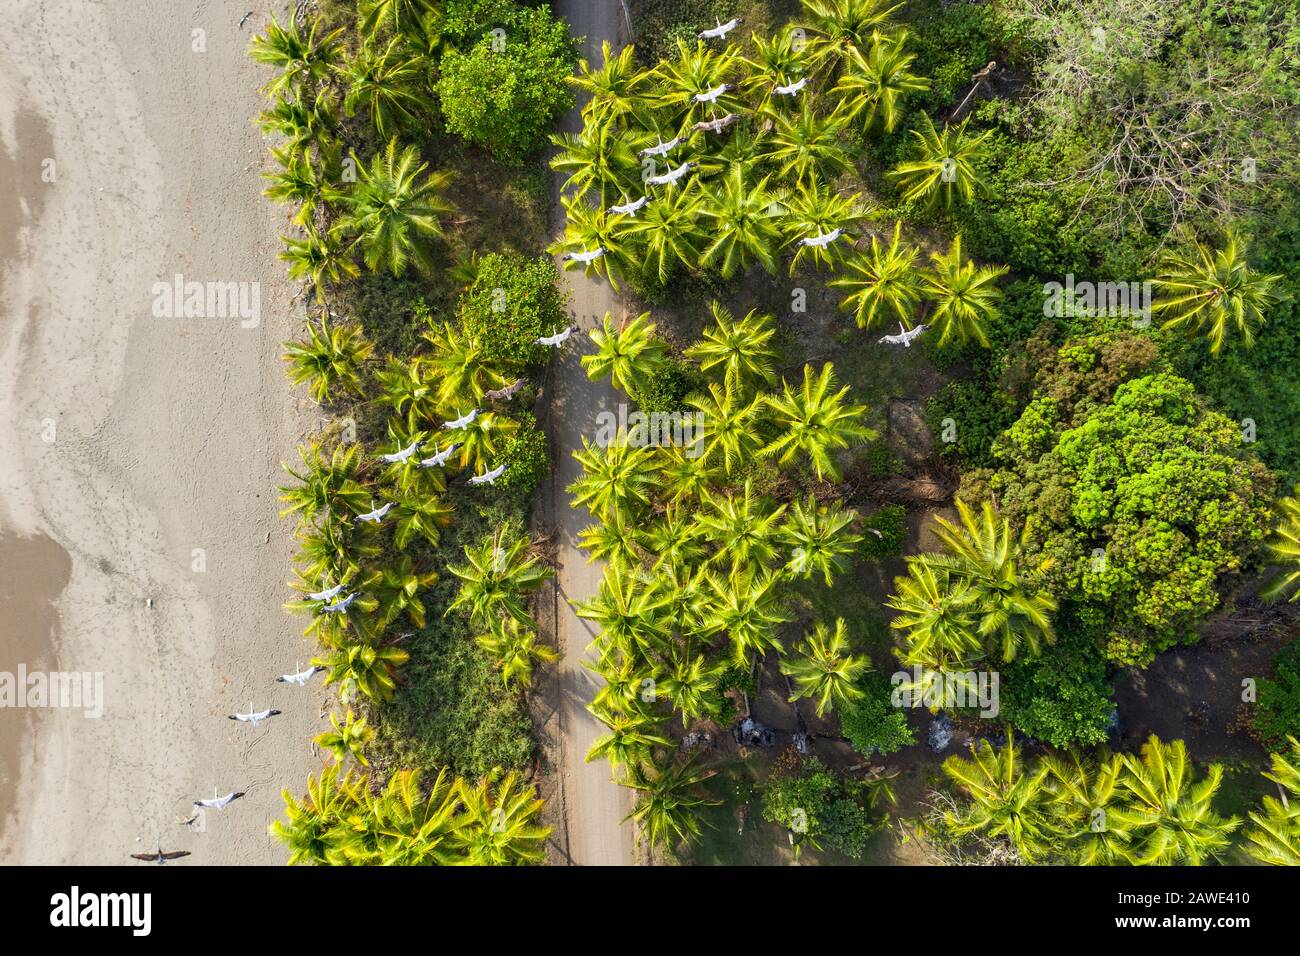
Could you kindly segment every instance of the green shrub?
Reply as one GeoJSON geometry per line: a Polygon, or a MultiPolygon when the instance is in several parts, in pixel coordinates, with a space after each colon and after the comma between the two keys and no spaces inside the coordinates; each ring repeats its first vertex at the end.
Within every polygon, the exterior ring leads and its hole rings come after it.
{"type": "Polygon", "coordinates": [[[482,11],[456,19],[455,33],[474,43],[466,49],[451,47],[444,52],[436,90],[448,130],[484,148],[503,163],[517,165],[545,142],[545,136],[554,117],[573,105],[573,96],[566,84],[576,62],[576,47],[564,22],[553,18],[548,9],[491,3],[475,5],[482,11]],[[489,32],[496,27],[506,31],[505,50],[493,50],[494,37],[489,32]]]}
{"type": "Polygon", "coordinates": [[[1286,646],[1275,658],[1272,678],[1259,680],[1258,698],[1251,721],[1253,735],[1270,751],[1276,751],[1284,745],[1288,736],[1300,737],[1300,639],[1286,646]]]}
{"type": "Polygon", "coordinates": [[[1046,645],[1039,657],[1023,657],[1003,667],[1000,682],[1001,715],[1024,734],[1062,748],[1074,745],[1091,746],[1106,741],[1108,719],[1114,708],[1105,660],[1092,639],[1073,630],[1061,629],[1056,644],[1046,645]]]}
{"type": "Polygon", "coordinates": [[[661,412],[676,412],[682,410],[687,396],[701,387],[704,379],[694,364],[678,356],[669,356],[634,389],[631,396],[640,410],[647,413],[661,412]]]}
{"type": "Polygon", "coordinates": [[[862,682],[866,696],[840,713],[842,732],[856,751],[866,757],[888,754],[915,743],[915,737],[908,723],[906,713],[891,704],[892,689],[887,677],[871,670],[862,682]]]}
{"type": "Polygon", "coordinates": [[[501,487],[517,491],[521,494],[530,494],[549,473],[550,463],[547,436],[538,426],[534,415],[527,410],[513,415],[519,423],[519,428],[509,436],[496,463],[506,464],[506,470],[500,481],[501,487]]]}
{"type": "Polygon", "coordinates": [[[899,556],[908,535],[906,508],[902,505],[892,504],[883,506],[875,513],[863,519],[863,553],[872,560],[899,556]],[[873,528],[879,535],[872,533],[873,528]]]}
{"type": "Polygon", "coordinates": [[[1239,424],[1209,409],[1186,380],[1163,370],[1116,384],[1126,376],[1145,371],[1149,353],[1136,337],[1099,336],[1067,343],[1044,370],[1033,400],[993,449],[1002,469],[972,476],[972,486],[997,497],[1000,510],[1019,526],[1030,525],[1024,562],[1054,561],[1044,578],[1055,595],[1104,646],[1109,660],[1145,666],[1159,649],[1196,640],[1196,623],[1219,606],[1222,591],[1251,559],[1267,528],[1274,479],[1243,442],[1239,424]]]}
{"type": "Polygon", "coordinates": [[[791,830],[796,848],[806,843],[816,848],[829,850],[854,858],[860,857],[870,834],[883,824],[883,820],[873,820],[868,811],[872,797],[866,784],[830,770],[816,757],[801,757],[792,748],[777,760],[762,792],[762,812],[764,819],[791,830]]]}
{"type": "Polygon", "coordinates": [[[569,324],[554,262],[546,256],[531,259],[512,253],[494,253],[481,258],[475,285],[462,296],[459,307],[461,321],[466,329],[482,343],[487,361],[513,366],[536,366],[546,359],[549,350],[534,343],[538,337],[550,334],[569,324]]]}

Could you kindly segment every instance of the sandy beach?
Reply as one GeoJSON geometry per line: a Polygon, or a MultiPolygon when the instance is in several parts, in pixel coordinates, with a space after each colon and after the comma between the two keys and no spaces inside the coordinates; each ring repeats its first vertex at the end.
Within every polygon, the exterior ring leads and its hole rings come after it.
{"type": "Polygon", "coordinates": [[[317,411],[290,398],[279,358],[281,341],[297,332],[301,311],[275,257],[284,214],[259,196],[265,145],[250,119],[260,107],[263,71],[244,56],[249,39],[269,16],[265,3],[240,30],[247,0],[13,0],[0,41],[0,375],[0,672],[41,669],[103,675],[103,715],[96,719],[77,709],[0,710],[0,863],[117,864],[145,848],[190,849],[195,863],[272,864],[286,857],[265,830],[281,810],[280,788],[299,790],[321,762],[309,753],[326,691],[273,683],[313,653],[294,620],[280,610],[291,558],[290,526],[278,519],[274,487],[300,436],[318,423],[317,411]],[[202,283],[236,283],[258,303],[258,316],[159,317],[156,284],[179,276],[202,283]],[[176,822],[213,791],[245,790],[248,796],[192,832],[176,822]],[[255,730],[225,718],[251,705],[285,712],[255,730]]]}

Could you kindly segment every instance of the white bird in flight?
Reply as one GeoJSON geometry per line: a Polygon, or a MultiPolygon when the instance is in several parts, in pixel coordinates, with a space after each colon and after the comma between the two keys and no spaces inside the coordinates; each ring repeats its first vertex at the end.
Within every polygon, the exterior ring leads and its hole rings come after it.
{"type": "Polygon", "coordinates": [[[696,103],[715,103],[721,95],[727,92],[733,87],[727,83],[723,83],[718,86],[704,93],[696,93],[693,98],[696,103]]]}
{"type": "Polygon", "coordinates": [[[274,709],[269,709],[259,712],[252,712],[245,714],[236,714],[228,715],[228,719],[235,720],[240,722],[249,723],[255,728],[262,721],[281,714],[281,711],[274,709]]]}
{"type": "Polygon", "coordinates": [[[639,156],[664,156],[683,141],[680,137],[676,137],[666,142],[659,140],[656,146],[646,148],[640,151],[639,156]]]}
{"type": "Polygon", "coordinates": [[[474,422],[479,413],[479,409],[474,409],[462,416],[444,423],[443,430],[457,430],[464,429],[474,422]]]}
{"type": "Polygon", "coordinates": [[[431,457],[421,460],[418,464],[420,468],[441,467],[445,467],[446,463],[451,455],[459,446],[453,443],[446,450],[438,451],[431,457]]]}
{"type": "Polygon", "coordinates": [[[627,215],[635,217],[636,213],[647,204],[649,200],[649,196],[644,196],[634,201],[620,205],[612,205],[606,212],[627,215]]]}
{"type": "Polygon", "coordinates": [[[543,346],[550,346],[558,349],[564,344],[576,329],[576,326],[572,326],[548,336],[542,336],[535,340],[535,344],[543,346]]]}
{"type": "Polygon", "coordinates": [[[715,17],[716,26],[699,32],[696,36],[700,39],[708,39],[723,38],[743,21],[739,18],[733,18],[725,23],[722,23],[715,17]]]}
{"type": "Polygon", "coordinates": [[[585,250],[581,252],[568,253],[563,257],[567,261],[573,261],[585,264],[590,264],[604,255],[605,251],[603,246],[599,246],[592,250],[585,250]]]}
{"type": "Polygon", "coordinates": [[[347,611],[356,600],[359,592],[354,592],[345,598],[331,604],[327,604],[320,609],[322,613],[342,613],[347,611]]]}
{"type": "Polygon", "coordinates": [[[373,509],[369,512],[357,515],[356,520],[358,521],[378,524],[394,506],[396,502],[389,502],[381,507],[373,509]]]}
{"type": "Polygon", "coordinates": [[[392,454],[379,455],[380,460],[389,463],[397,463],[404,462],[416,454],[425,442],[418,440],[413,442],[409,445],[392,454]]]}
{"type": "Polygon", "coordinates": [[[774,94],[786,96],[794,96],[804,88],[809,80],[806,76],[796,81],[787,85],[776,85],[773,90],[774,94]]]}
{"type": "Polygon", "coordinates": [[[825,248],[843,235],[843,230],[838,227],[830,232],[799,240],[798,245],[808,247],[825,248]]]}
{"type": "Polygon", "coordinates": [[[325,671],[324,667],[318,665],[310,667],[306,670],[291,674],[282,675],[276,678],[276,682],[293,684],[297,686],[305,686],[307,681],[320,672],[325,671]]]}
{"type": "Polygon", "coordinates": [[[921,324],[910,330],[906,330],[900,322],[900,334],[896,335],[887,335],[883,336],[879,339],[879,343],[892,345],[901,344],[905,347],[910,348],[911,341],[922,334],[929,326],[925,324],[921,324]]]}
{"type": "Polygon", "coordinates": [[[329,601],[341,593],[345,586],[342,582],[333,587],[320,591],[308,593],[305,598],[312,601],[329,601]]]}
{"type": "Polygon", "coordinates": [[[672,169],[667,173],[657,176],[650,177],[646,179],[647,183],[653,185],[662,185],[674,183],[681,178],[690,170],[696,167],[697,163],[688,161],[684,163],[676,169],[672,169]]]}
{"type": "Polygon", "coordinates": [[[232,792],[224,796],[207,799],[197,800],[192,804],[196,807],[202,807],[207,809],[222,810],[231,803],[245,795],[245,792],[232,792]]]}
{"type": "Polygon", "coordinates": [[[497,479],[505,472],[505,466],[501,465],[494,469],[472,477],[467,482],[472,485],[493,485],[497,479]]]}

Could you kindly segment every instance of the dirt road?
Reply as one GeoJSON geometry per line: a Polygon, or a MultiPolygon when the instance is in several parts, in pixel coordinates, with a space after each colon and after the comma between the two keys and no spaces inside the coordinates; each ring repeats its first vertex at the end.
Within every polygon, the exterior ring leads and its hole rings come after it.
{"type": "MultiPolygon", "coordinates": [[[[631,809],[631,791],[613,784],[607,762],[586,763],[583,758],[604,727],[586,711],[600,680],[581,664],[595,633],[589,623],[577,617],[569,603],[585,600],[597,593],[603,572],[601,563],[588,564],[577,542],[578,533],[593,520],[586,510],[571,509],[565,488],[579,476],[581,468],[570,453],[582,447],[582,436],[595,440],[597,414],[603,410],[615,411],[622,398],[606,382],[590,383],[579,362],[580,354],[594,350],[584,331],[597,325],[608,310],[617,319],[622,315],[622,303],[606,282],[587,280],[581,271],[563,272],[570,296],[570,307],[584,334],[574,336],[551,370],[551,443],[554,465],[549,514],[558,536],[557,610],[556,627],[563,656],[559,664],[560,764],[565,840],[561,850],[572,864],[585,865],[624,865],[636,863],[633,826],[622,821],[631,809]]],[[[617,51],[624,32],[624,15],[619,0],[557,0],[554,11],[569,22],[574,35],[586,37],[583,55],[592,63],[601,63],[600,42],[607,38],[617,51]]],[[[563,129],[578,132],[581,122],[576,109],[562,120],[563,129]]],[[[556,206],[554,225],[557,236],[563,229],[563,210],[556,206]]]]}

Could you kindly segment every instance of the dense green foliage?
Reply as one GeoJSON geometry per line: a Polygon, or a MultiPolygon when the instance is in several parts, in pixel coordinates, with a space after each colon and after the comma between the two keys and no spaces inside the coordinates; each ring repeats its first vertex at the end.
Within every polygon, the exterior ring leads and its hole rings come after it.
{"type": "Polygon", "coordinates": [[[1185,379],[1135,363],[1102,361],[1115,355],[1115,340],[1102,337],[1068,343],[1039,374],[1041,385],[1019,419],[994,446],[1000,469],[972,475],[966,495],[995,495],[1003,511],[1017,521],[1030,523],[1030,554],[1055,562],[1046,575],[1053,589],[1086,631],[1102,643],[1107,657],[1116,662],[1146,664],[1158,650],[1195,640],[1195,623],[1219,606],[1225,586],[1251,559],[1266,531],[1274,481],[1243,440],[1240,425],[1207,408],[1185,379]],[[1134,376],[1115,386],[1115,377],[1134,376]]]}
{"type": "Polygon", "coordinates": [[[505,0],[486,2],[478,0],[469,26],[452,25],[477,39],[467,48],[450,48],[443,55],[436,90],[448,129],[483,147],[501,162],[518,164],[535,149],[554,118],[574,102],[566,84],[576,52],[565,22],[552,18],[547,8],[527,8],[505,0]]]}
{"type": "Polygon", "coordinates": [[[892,706],[891,700],[892,688],[887,678],[878,672],[870,671],[864,677],[860,685],[864,695],[851,706],[841,711],[840,717],[842,732],[857,752],[866,757],[889,754],[916,742],[914,735],[908,724],[906,712],[892,706]]]}
{"type": "Polygon", "coordinates": [[[1252,734],[1268,749],[1275,750],[1283,744],[1287,737],[1300,737],[1300,641],[1293,641],[1278,654],[1273,663],[1273,674],[1258,681],[1256,702],[1251,719],[1252,734]]]}
{"type": "Polygon", "coordinates": [[[1040,656],[1018,660],[1006,666],[1001,675],[1001,716],[1026,736],[1047,742],[1057,747],[1088,746],[1104,743],[1107,738],[1107,724],[1114,707],[1111,697],[1112,690],[1107,680],[1107,665],[1094,639],[1070,629],[1058,632],[1056,644],[1046,646],[1040,656]]]}
{"type": "Polygon", "coordinates": [[[463,329],[480,342],[485,362],[518,367],[534,366],[545,360],[548,350],[536,344],[536,339],[562,330],[569,323],[563,297],[557,285],[557,274],[553,261],[544,255],[532,260],[516,254],[492,253],[480,258],[474,285],[460,298],[459,315],[463,329]]]}
{"type": "Polygon", "coordinates": [[[856,858],[862,855],[868,836],[884,823],[872,810],[880,794],[879,785],[873,785],[836,773],[815,757],[802,758],[791,749],[777,761],[762,792],[762,813],[764,819],[784,827],[790,832],[792,844],[798,849],[806,845],[856,858]]]}

